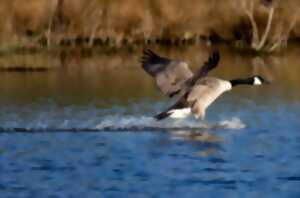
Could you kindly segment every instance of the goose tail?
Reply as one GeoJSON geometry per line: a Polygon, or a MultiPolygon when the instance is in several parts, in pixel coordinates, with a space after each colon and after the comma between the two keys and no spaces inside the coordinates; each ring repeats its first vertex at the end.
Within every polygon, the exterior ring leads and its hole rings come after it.
{"type": "Polygon", "coordinates": [[[158,121],[162,120],[170,116],[172,114],[168,111],[163,111],[165,112],[162,112],[154,116],[154,118],[158,121]]]}

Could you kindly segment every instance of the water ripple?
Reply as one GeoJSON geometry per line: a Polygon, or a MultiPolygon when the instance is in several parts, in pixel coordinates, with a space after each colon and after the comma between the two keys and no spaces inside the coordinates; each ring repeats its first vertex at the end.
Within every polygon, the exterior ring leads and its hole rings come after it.
{"type": "Polygon", "coordinates": [[[300,176],[289,176],[285,177],[278,177],[279,180],[295,181],[300,181],[300,176]]]}

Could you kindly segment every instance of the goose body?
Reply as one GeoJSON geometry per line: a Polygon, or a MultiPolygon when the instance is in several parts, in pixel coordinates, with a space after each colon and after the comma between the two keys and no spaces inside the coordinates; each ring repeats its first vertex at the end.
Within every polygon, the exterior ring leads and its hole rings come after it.
{"type": "Polygon", "coordinates": [[[166,112],[161,113],[156,116],[157,119],[160,120],[167,117],[176,118],[183,118],[187,116],[191,113],[193,113],[197,119],[204,119],[206,110],[216,99],[224,93],[231,90],[232,88],[230,81],[228,81],[212,77],[205,77],[198,80],[189,90],[175,105],[166,110],[166,112]]]}
{"type": "Polygon", "coordinates": [[[192,104],[191,109],[192,107],[192,112],[194,113],[196,118],[199,118],[204,119],[205,115],[205,112],[208,106],[212,104],[217,98],[225,92],[231,90],[232,86],[230,82],[221,79],[210,77],[204,77],[206,78],[199,79],[197,82],[191,89],[188,93],[186,98],[187,102],[192,104]]]}
{"type": "Polygon", "coordinates": [[[199,82],[192,87],[189,93],[185,99],[185,103],[187,103],[186,108],[178,109],[174,108],[176,109],[169,110],[170,114],[170,117],[175,118],[182,118],[187,116],[191,113],[194,113],[195,117],[203,119],[205,116],[205,112],[208,106],[212,103],[221,95],[225,92],[231,90],[232,86],[231,86],[230,82],[216,78],[206,77],[207,78],[200,79],[199,82]]]}
{"type": "Polygon", "coordinates": [[[215,100],[225,92],[229,91],[234,87],[238,85],[261,85],[268,82],[260,76],[254,76],[247,78],[229,80],[225,80],[213,77],[207,77],[208,72],[216,67],[219,61],[219,52],[213,52],[207,62],[205,62],[201,68],[193,74],[188,68],[186,63],[179,61],[173,61],[170,59],[162,58],[150,51],[145,51],[142,60],[142,64],[147,73],[148,73],[156,79],[156,83],[158,87],[162,92],[170,97],[176,96],[178,98],[176,103],[161,113],[154,117],[159,120],[169,117],[176,118],[181,118],[185,117],[191,113],[193,113],[197,119],[204,119],[206,110],[215,100]]]}

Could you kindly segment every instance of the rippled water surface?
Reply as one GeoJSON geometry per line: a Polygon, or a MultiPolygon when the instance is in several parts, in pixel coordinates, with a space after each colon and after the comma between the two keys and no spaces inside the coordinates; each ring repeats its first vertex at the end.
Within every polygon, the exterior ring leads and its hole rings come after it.
{"type": "MultiPolygon", "coordinates": [[[[152,116],[173,103],[160,95],[153,84],[152,79],[139,68],[138,61],[139,53],[124,52],[120,54],[97,55],[81,58],[69,55],[63,60],[61,68],[41,73],[18,73],[4,72],[0,73],[0,197],[163,197],[300,197],[300,84],[298,59],[300,50],[292,47],[287,53],[264,57],[254,57],[233,52],[227,49],[221,49],[222,58],[219,68],[210,74],[227,79],[260,74],[273,81],[272,85],[261,87],[241,87],[226,94],[209,108],[207,114],[207,123],[200,122],[191,117],[181,120],[168,119],[162,122],[155,121],[152,116]]],[[[171,50],[155,49],[161,53],[190,61],[194,69],[207,58],[207,52],[202,49],[193,48],[184,50],[171,50]]]]}

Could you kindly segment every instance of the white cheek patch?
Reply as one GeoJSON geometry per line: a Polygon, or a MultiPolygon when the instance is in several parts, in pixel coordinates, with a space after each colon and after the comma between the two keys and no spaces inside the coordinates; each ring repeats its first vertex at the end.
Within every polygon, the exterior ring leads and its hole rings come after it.
{"type": "Polygon", "coordinates": [[[254,83],[252,84],[257,85],[262,85],[262,84],[261,80],[257,77],[254,78],[254,83]]]}

